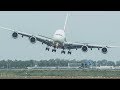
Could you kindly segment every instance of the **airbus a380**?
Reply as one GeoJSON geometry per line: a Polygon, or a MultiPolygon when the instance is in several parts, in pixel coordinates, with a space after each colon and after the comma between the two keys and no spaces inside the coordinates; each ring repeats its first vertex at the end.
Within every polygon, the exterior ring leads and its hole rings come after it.
{"type": "Polygon", "coordinates": [[[12,33],[13,31],[12,36],[14,39],[18,38],[18,35],[21,35],[23,38],[23,36],[28,37],[30,41],[32,44],[36,43],[36,41],[38,41],[42,43],[42,44],[46,44],[47,46],[45,50],[49,51],[51,46],[52,48],[53,46],[52,52],[56,52],[57,49],[63,49],[61,50],[61,54],[63,53],[65,54],[66,53],[65,50],[67,50],[67,53],[70,54],[71,54],[71,49],[77,49],[75,50],[80,49],[84,52],[87,52],[89,47],[92,51],[93,48],[97,48],[99,51],[101,48],[101,52],[104,54],[105,54],[109,51],[106,49],[110,48],[115,47],[117,46],[105,46],[97,45],[93,45],[86,43],[72,43],[67,41],[66,38],[65,32],[66,26],[66,25],[68,18],[69,15],[67,14],[65,21],[64,28],[62,29],[55,30],[57,31],[54,33],[52,38],[47,37],[42,35],[38,35],[36,36],[37,35],[28,34],[23,32],[17,31],[13,29],[11,29],[4,27],[0,26],[0,28],[12,31],[12,33]]]}

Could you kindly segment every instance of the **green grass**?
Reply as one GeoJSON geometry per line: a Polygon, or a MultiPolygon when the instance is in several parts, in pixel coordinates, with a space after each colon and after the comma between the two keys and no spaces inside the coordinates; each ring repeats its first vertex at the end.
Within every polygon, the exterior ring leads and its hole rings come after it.
{"type": "Polygon", "coordinates": [[[118,70],[114,71],[116,70],[112,71],[114,70],[109,71],[111,70],[107,71],[109,70],[101,70],[103,71],[97,70],[0,70],[0,78],[5,77],[3,78],[7,77],[5,78],[10,77],[18,77],[33,76],[58,76],[71,77],[75,77],[79,76],[86,77],[120,77],[120,71],[118,70]]]}

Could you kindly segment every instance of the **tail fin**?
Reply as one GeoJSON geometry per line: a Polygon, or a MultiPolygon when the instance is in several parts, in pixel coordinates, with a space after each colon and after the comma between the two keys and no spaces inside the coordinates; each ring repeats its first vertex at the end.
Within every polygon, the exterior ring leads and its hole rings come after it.
{"type": "Polygon", "coordinates": [[[64,26],[64,31],[66,29],[66,25],[68,18],[69,14],[67,13],[64,26]]]}

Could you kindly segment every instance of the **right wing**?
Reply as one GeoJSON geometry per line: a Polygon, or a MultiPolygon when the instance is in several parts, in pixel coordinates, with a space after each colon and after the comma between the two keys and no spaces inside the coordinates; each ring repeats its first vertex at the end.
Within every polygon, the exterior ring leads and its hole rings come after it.
{"type": "Polygon", "coordinates": [[[36,39],[35,40],[43,43],[49,46],[52,46],[53,44],[53,39],[51,38],[47,38],[49,37],[43,36],[41,34],[41,38],[40,35],[38,36],[30,34],[28,34],[23,32],[17,31],[13,29],[8,28],[0,26],[0,28],[4,29],[17,33],[17,34],[22,36],[23,37],[24,36],[30,38],[32,37],[36,39]],[[45,38],[42,38],[43,37],[45,38]]]}
{"type": "Polygon", "coordinates": [[[76,49],[81,48],[84,44],[73,43],[69,42],[65,42],[64,45],[65,49],[76,49]]]}

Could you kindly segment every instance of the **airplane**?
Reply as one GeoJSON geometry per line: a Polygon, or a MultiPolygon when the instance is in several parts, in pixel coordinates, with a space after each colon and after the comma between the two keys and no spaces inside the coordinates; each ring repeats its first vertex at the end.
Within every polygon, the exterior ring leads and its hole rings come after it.
{"type": "Polygon", "coordinates": [[[63,29],[59,29],[54,32],[56,33],[54,33],[52,38],[41,35],[37,35],[36,37],[36,35],[28,34],[23,32],[17,31],[13,29],[8,28],[0,26],[0,28],[12,31],[13,32],[12,35],[13,38],[16,39],[17,39],[19,34],[20,35],[23,37],[28,37],[30,41],[32,44],[36,43],[36,41],[38,41],[42,43],[42,44],[46,44],[48,46],[44,49],[47,51],[49,51],[51,46],[52,48],[53,46],[52,52],[56,52],[57,49],[62,49],[61,51],[61,55],[62,53],[64,54],[66,53],[65,50],[68,50],[67,54],[71,54],[72,53],[71,51],[72,49],[76,49],[76,50],[80,49],[84,52],[87,52],[89,48],[90,49],[97,48],[99,51],[101,48],[101,52],[104,54],[106,54],[108,52],[108,48],[112,48],[117,46],[108,46],[96,45],[92,45],[88,43],[76,43],[68,42],[66,38],[65,32],[66,28],[66,26],[68,19],[69,14],[67,14],[65,20],[64,28],[63,29]]]}

